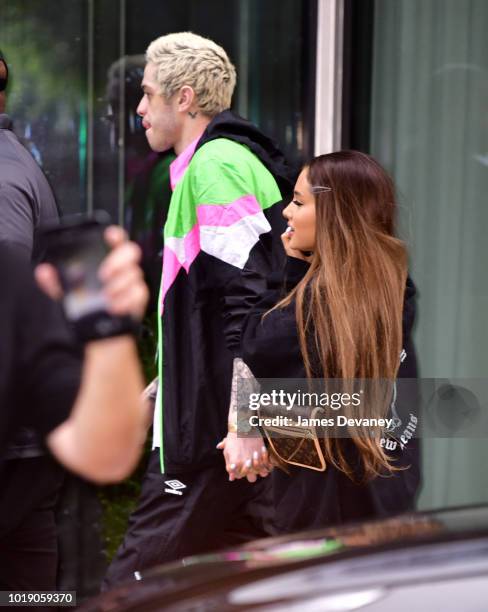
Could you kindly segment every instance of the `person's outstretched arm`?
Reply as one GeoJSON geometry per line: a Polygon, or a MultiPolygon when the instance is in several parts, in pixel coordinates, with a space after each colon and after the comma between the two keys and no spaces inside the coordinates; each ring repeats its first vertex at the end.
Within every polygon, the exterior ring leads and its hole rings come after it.
{"type": "MultiPolygon", "coordinates": [[[[102,483],[120,480],[134,468],[139,457],[145,435],[144,416],[141,395],[144,385],[135,342],[131,336],[126,335],[89,342],[85,348],[81,385],[70,416],[47,436],[47,442],[54,455],[69,469],[91,480],[102,483]]],[[[106,239],[114,249],[103,263],[100,270],[111,313],[119,315],[130,315],[141,320],[145,310],[148,294],[139,265],[140,252],[136,245],[126,241],[124,232],[118,228],[109,228],[106,239]]],[[[52,270],[44,267],[37,270],[37,280],[53,296],[58,291],[52,270]]]]}
{"type": "Polygon", "coordinates": [[[86,347],[81,386],[70,417],[47,436],[47,443],[52,452],[64,466],[88,479],[101,483],[121,480],[131,472],[139,458],[145,433],[141,396],[143,381],[134,340],[127,335],[89,343],[86,347]]]}

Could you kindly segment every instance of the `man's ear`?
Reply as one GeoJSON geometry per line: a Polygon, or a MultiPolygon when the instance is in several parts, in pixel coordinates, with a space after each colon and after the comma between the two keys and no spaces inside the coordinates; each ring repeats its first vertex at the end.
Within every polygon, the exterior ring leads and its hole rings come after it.
{"type": "Polygon", "coordinates": [[[186,112],[190,110],[195,100],[195,93],[191,86],[183,86],[178,94],[178,110],[181,112],[186,112]]]}

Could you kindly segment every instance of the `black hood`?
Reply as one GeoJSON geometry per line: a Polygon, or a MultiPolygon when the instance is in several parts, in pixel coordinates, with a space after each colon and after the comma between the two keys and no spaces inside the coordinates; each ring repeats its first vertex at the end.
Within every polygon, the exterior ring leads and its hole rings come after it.
{"type": "Polygon", "coordinates": [[[274,141],[266,136],[252,123],[229,110],[225,110],[214,117],[207,127],[197,145],[196,150],[208,142],[217,138],[226,138],[247,146],[260,160],[276,179],[282,194],[285,198],[292,193],[295,177],[293,172],[288,166],[283,155],[274,141]]]}

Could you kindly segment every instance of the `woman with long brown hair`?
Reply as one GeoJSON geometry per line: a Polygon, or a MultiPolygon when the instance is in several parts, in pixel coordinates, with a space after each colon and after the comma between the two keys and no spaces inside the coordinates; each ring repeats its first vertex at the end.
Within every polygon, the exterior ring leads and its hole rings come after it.
{"type": "MultiPolygon", "coordinates": [[[[285,378],[338,379],[344,385],[363,380],[368,388],[370,404],[344,410],[348,416],[387,417],[393,403],[407,403],[407,411],[416,414],[410,398],[391,397],[397,377],[417,378],[416,359],[410,335],[415,314],[414,287],[407,275],[407,254],[405,244],[395,236],[396,202],[393,182],[381,166],[371,156],[355,151],[343,151],[316,157],[302,170],[295,187],[294,198],[283,212],[289,226],[282,239],[287,256],[284,283],[270,280],[269,289],[248,317],[243,334],[243,360],[257,379],[285,378]]],[[[401,435],[408,422],[398,423],[397,440],[386,433],[383,426],[351,429],[348,437],[337,437],[338,428],[334,426],[319,440],[324,472],[295,466],[300,462],[290,461],[283,470],[274,469],[273,480],[278,531],[321,526],[348,520],[392,514],[412,508],[419,481],[418,446],[414,437],[413,419],[408,440],[401,435]]],[[[258,457],[243,459],[248,442],[231,432],[222,445],[231,479],[246,476],[250,479],[268,474],[269,466],[258,457]]],[[[270,452],[275,447],[270,437],[270,452]]]]}

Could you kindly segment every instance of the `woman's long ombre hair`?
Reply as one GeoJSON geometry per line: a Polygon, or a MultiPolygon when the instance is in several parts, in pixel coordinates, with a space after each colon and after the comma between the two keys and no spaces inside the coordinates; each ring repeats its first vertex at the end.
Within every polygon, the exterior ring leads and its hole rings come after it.
{"type": "MultiPolygon", "coordinates": [[[[376,385],[369,379],[394,381],[398,371],[402,346],[402,315],[407,272],[407,255],[405,246],[395,235],[396,204],[393,182],[380,165],[368,155],[355,151],[342,151],[317,157],[306,167],[310,188],[315,197],[316,211],[315,247],[310,268],[305,277],[280,305],[286,305],[296,298],[296,315],[301,349],[308,377],[338,378],[347,380],[358,379],[370,383],[370,405],[352,409],[350,416],[360,417],[385,416],[390,404],[390,396],[381,382],[376,385]],[[382,404],[371,408],[371,401],[382,404]],[[318,187],[330,187],[327,191],[318,187]]],[[[361,428],[349,432],[360,453],[365,478],[394,470],[391,461],[380,446],[381,429],[365,431],[361,428]]],[[[353,478],[352,470],[345,457],[339,439],[325,437],[325,459],[353,478]]]]}

